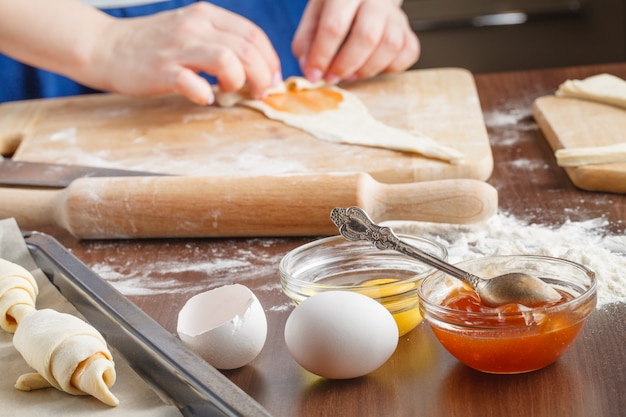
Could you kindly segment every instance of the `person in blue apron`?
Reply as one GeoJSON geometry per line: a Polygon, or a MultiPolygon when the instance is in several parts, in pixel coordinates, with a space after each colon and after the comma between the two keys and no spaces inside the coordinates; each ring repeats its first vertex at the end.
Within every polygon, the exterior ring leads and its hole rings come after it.
{"type": "Polygon", "coordinates": [[[254,98],[261,98],[266,90],[287,76],[303,75],[312,81],[324,80],[331,83],[367,78],[383,72],[400,72],[411,66],[419,57],[419,43],[398,0],[214,0],[207,2],[188,0],[151,1],[147,0],[41,0],[37,2],[0,2],[0,102],[26,99],[60,97],[105,91],[140,97],[178,93],[199,104],[211,104],[214,99],[210,84],[217,84],[223,92],[238,90],[246,84],[254,98]],[[62,57],[75,57],[73,43],[88,47],[88,56],[98,56],[82,66],[62,57]],[[106,27],[105,37],[96,35],[106,27]]]}

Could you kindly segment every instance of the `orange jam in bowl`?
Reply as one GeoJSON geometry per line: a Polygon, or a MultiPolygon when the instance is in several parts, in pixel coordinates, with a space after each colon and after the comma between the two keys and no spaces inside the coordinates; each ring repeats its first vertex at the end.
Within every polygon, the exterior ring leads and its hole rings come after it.
{"type": "MultiPolygon", "coordinates": [[[[382,304],[392,315],[398,327],[399,336],[403,335],[414,329],[422,320],[418,303],[417,289],[422,279],[434,271],[432,267],[394,251],[377,249],[372,243],[364,241],[348,241],[342,236],[334,236],[313,241],[292,250],[284,256],[279,265],[280,280],[283,292],[297,304],[312,295],[328,290],[342,290],[356,292],[366,295],[382,304]]],[[[447,252],[445,248],[433,241],[410,235],[398,235],[402,240],[425,251],[443,260],[447,260],[447,252]]]]}
{"type": "Polygon", "coordinates": [[[435,272],[424,279],[418,290],[420,311],[445,349],[467,366],[483,372],[502,374],[510,374],[534,371],[549,365],[562,356],[575,341],[596,304],[596,275],[586,267],[566,260],[548,257],[523,255],[486,257],[457,264],[458,267],[476,275],[487,278],[509,272],[522,272],[539,277],[553,286],[563,297],[558,302],[531,308],[518,304],[509,304],[492,308],[483,305],[475,292],[465,284],[443,273],[435,272]]]}

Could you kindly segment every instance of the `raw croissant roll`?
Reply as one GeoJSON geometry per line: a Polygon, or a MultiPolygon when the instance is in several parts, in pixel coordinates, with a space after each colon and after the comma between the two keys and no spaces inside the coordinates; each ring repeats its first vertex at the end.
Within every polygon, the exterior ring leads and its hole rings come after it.
{"type": "Polygon", "coordinates": [[[36,281],[30,272],[21,266],[0,258],[0,327],[8,333],[14,333],[17,327],[19,319],[28,314],[34,312],[38,288],[36,281]]]}
{"type": "Polygon", "coordinates": [[[14,334],[13,343],[28,364],[39,373],[24,374],[18,379],[15,388],[26,391],[51,386],[74,395],[92,395],[107,405],[116,406],[120,402],[108,389],[114,384],[116,377],[113,359],[105,340],[97,330],[79,318],[50,309],[36,310],[22,319],[14,334]]]}

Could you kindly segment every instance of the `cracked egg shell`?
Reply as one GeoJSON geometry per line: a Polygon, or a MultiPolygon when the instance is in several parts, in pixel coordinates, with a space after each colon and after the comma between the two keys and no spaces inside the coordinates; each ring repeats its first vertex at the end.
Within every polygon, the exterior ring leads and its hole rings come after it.
{"type": "Polygon", "coordinates": [[[233,284],[220,287],[198,294],[189,299],[178,314],[177,331],[180,339],[185,345],[217,369],[225,370],[239,368],[249,363],[256,358],[263,348],[267,335],[267,321],[265,313],[259,301],[253,292],[245,286],[240,284],[233,284]]]}

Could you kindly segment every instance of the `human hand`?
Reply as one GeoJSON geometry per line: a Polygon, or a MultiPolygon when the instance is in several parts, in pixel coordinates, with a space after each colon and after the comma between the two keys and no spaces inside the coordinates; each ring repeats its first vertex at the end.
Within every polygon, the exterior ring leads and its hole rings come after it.
{"type": "Polygon", "coordinates": [[[405,70],[415,62],[419,56],[420,49],[418,40],[411,28],[406,15],[401,8],[398,0],[309,0],[300,24],[296,32],[292,45],[293,52],[300,62],[303,73],[311,81],[325,80],[332,83],[344,80],[353,80],[371,77],[384,72],[397,72],[405,70]]]}
{"type": "Polygon", "coordinates": [[[201,105],[211,104],[214,99],[211,85],[197,73],[204,72],[217,78],[220,91],[229,92],[237,90],[247,85],[253,97],[261,97],[269,87],[281,80],[279,59],[270,41],[261,29],[243,17],[207,3],[201,2],[183,8],[146,17],[127,19],[114,19],[108,27],[100,45],[96,48],[93,69],[96,73],[91,76],[94,80],[90,83],[98,88],[137,97],[144,97],[178,93],[201,105]]]}

